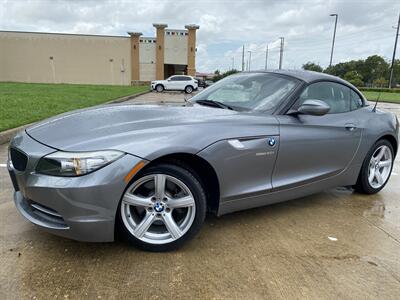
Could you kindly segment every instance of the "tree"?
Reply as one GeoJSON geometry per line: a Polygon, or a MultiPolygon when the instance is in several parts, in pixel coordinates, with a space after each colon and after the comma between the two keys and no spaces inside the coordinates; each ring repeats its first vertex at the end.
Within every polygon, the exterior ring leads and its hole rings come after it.
{"type": "Polygon", "coordinates": [[[215,75],[212,80],[215,82],[223,78],[228,76],[239,72],[238,70],[232,69],[234,70],[230,70],[223,73],[220,73],[219,69],[218,71],[217,69],[214,73],[215,75]]]}
{"type": "Polygon", "coordinates": [[[360,72],[363,77],[365,82],[368,83],[374,83],[375,80],[383,78],[384,79],[388,79],[389,73],[389,65],[384,59],[384,58],[378,55],[372,55],[374,56],[370,56],[366,59],[362,69],[360,72]]]}
{"type": "Polygon", "coordinates": [[[318,72],[322,72],[323,70],[323,68],[319,65],[313,62],[308,62],[304,64],[303,64],[302,68],[305,70],[313,71],[318,72]]]}
{"type": "MultiPolygon", "coordinates": [[[[373,55],[368,57],[364,60],[353,60],[346,62],[339,63],[331,66],[325,69],[324,72],[333,75],[343,78],[347,75],[348,80],[356,80],[353,82],[356,86],[361,83],[359,79],[363,80],[364,85],[369,86],[373,84],[375,80],[380,79],[377,81],[381,83],[381,78],[385,79],[389,79],[389,63],[382,57],[378,55],[373,55]],[[355,71],[360,77],[356,78],[354,73],[348,73],[355,71]]],[[[395,73],[396,75],[396,68],[395,73]]]]}
{"type": "Polygon", "coordinates": [[[352,70],[354,71],[349,71],[343,76],[343,80],[344,79],[348,81],[355,86],[363,86],[364,84],[362,75],[357,72],[358,71],[352,70]]]}
{"type": "Polygon", "coordinates": [[[373,85],[377,87],[387,87],[388,83],[388,80],[383,77],[379,77],[381,78],[378,78],[373,81],[373,85]]]}
{"type": "Polygon", "coordinates": [[[395,87],[400,84],[400,59],[396,59],[394,65],[394,70],[393,77],[392,86],[395,87]]]}

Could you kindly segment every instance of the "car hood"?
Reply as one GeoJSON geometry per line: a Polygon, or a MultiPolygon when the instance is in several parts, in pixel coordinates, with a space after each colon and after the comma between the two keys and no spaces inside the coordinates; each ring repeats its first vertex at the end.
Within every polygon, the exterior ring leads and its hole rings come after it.
{"type": "Polygon", "coordinates": [[[79,110],[53,117],[29,127],[26,131],[32,138],[48,146],[65,151],[91,151],[109,149],[115,149],[149,159],[171,152],[183,152],[196,153],[216,141],[234,137],[261,135],[278,135],[277,121],[273,116],[244,113],[223,109],[214,108],[197,105],[191,106],[124,105],[111,105],[94,108],[79,110]]]}

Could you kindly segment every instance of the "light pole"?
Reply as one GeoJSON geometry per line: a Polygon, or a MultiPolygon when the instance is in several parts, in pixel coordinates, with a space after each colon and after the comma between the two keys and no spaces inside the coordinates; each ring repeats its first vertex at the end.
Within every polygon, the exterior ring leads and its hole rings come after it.
{"type": "Polygon", "coordinates": [[[248,51],[249,55],[248,70],[249,72],[251,69],[251,55],[252,51],[248,51]]]}
{"type": "Polygon", "coordinates": [[[245,65],[244,54],[245,49],[243,44],[242,53],[242,71],[246,70],[245,69],[245,65]]]}
{"type": "Polygon", "coordinates": [[[331,51],[330,62],[329,66],[333,65],[332,64],[333,55],[335,39],[336,35],[337,22],[338,18],[338,14],[330,14],[330,16],[334,16],[335,18],[334,34],[333,35],[332,46],[331,51]]]}
{"type": "Polygon", "coordinates": [[[390,70],[389,87],[390,88],[392,87],[393,77],[394,68],[395,62],[396,51],[398,38],[399,34],[400,20],[400,15],[399,13],[398,23],[396,29],[396,34],[394,47],[393,51],[393,55],[390,70]]]}
{"type": "Polygon", "coordinates": [[[279,70],[282,69],[283,58],[284,44],[284,37],[280,37],[280,50],[279,65],[279,70]]]}

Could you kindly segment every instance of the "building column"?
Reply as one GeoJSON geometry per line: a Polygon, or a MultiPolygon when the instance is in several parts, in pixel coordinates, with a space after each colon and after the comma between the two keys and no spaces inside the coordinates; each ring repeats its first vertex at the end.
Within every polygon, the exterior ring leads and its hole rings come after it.
{"type": "Polygon", "coordinates": [[[153,25],[156,29],[156,80],[163,80],[164,78],[164,47],[165,33],[165,29],[167,26],[167,24],[158,24],[154,23],[153,25]]]}
{"type": "Polygon", "coordinates": [[[139,53],[139,39],[142,34],[143,33],[137,32],[127,32],[130,36],[131,44],[131,84],[140,80],[140,72],[139,53]]]}
{"type": "Polygon", "coordinates": [[[195,64],[196,48],[196,30],[199,29],[199,26],[194,24],[190,24],[185,26],[185,27],[188,31],[188,47],[187,70],[187,74],[191,76],[195,76],[196,70],[195,64]]]}

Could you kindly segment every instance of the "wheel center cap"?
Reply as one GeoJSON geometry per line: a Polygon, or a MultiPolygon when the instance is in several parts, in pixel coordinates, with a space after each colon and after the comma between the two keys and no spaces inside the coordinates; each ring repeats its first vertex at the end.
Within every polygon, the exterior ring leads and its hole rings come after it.
{"type": "Polygon", "coordinates": [[[155,211],[159,213],[163,211],[164,209],[164,205],[162,203],[158,202],[156,204],[155,202],[154,209],[155,211]]]}

